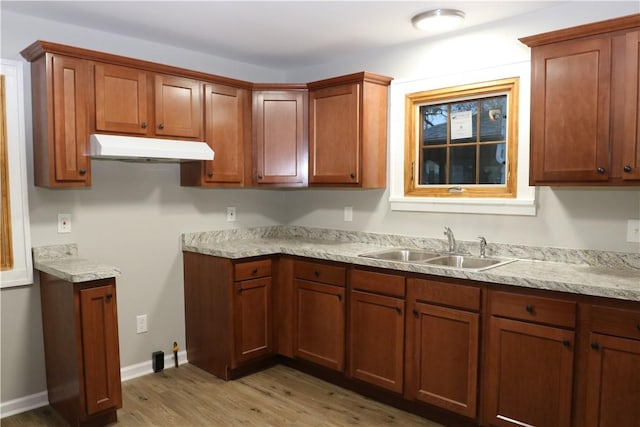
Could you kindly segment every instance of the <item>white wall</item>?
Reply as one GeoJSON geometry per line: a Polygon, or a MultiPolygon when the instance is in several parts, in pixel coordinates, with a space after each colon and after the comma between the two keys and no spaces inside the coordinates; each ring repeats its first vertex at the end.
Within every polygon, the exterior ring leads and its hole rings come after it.
{"type": "MultiPolygon", "coordinates": [[[[317,226],[433,237],[441,237],[444,225],[453,229],[458,239],[473,240],[481,233],[490,243],[495,242],[545,246],[639,252],[640,246],[636,243],[626,243],[626,219],[640,218],[640,192],[637,187],[629,189],[554,189],[542,187],[537,190],[537,213],[536,217],[405,212],[391,211],[388,203],[389,191],[295,191],[287,194],[289,224],[317,226]],[[343,222],[343,206],[354,206],[353,223],[343,222]]],[[[395,77],[391,88],[399,83],[420,80],[444,80],[454,74],[472,74],[479,71],[530,61],[530,49],[517,40],[522,37],[572,26],[640,12],[638,2],[562,2],[550,9],[471,29],[462,34],[417,42],[338,58],[323,65],[288,71],[287,80],[294,81],[314,80],[364,70],[395,77]]],[[[397,134],[391,133],[389,147],[402,153],[404,141],[395,139],[397,134]]],[[[528,152],[528,132],[526,138],[519,141],[520,149],[528,152]]],[[[529,128],[528,117],[518,125],[529,128]]],[[[519,90],[528,92],[531,88],[524,86],[519,90]]],[[[402,124],[403,118],[391,117],[391,121],[399,119],[402,124]]],[[[400,105],[397,111],[404,111],[404,106],[400,105]]]]}
{"type": "MultiPolygon", "coordinates": [[[[483,232],[489,241],[628,251],[637,251],[639,247],[624,242],[626,218],[640,218],[640,192],[636,190],[562,190],[540,189],[538,200],[539,209],[537,217],[500,217],[483,215],[406,213],[389,211],[387,191],[322,190],[259,191],[255,190],[202,190],[179,187],[179,170],[177,165],[92,162],[93,185],[92,189],[54,190],[35,188],[32,181],[33,164],[29,159],[31,233],[33,246],[77,241],[82,256],[120,267],[123,274],[118,280],[118,293],[121,360],[123,366],[150,360],[151,352],[159,349],[169,352],[174,339],[184,346],[184,325],[181,254],[179,248],[179,235],[184,232],[226,228],[224,207],[236,206],[239,212],[236,227],[268,225],[284,223],[440,237],[443,225],[451,225],[460,240],[469,240],[483,232]],[[56,215],[62,212],[72,213],[72,234],[56,234],[56,215]],[[135,335],[135,315],[148,313],[150,333],[135,335]],[[354,206],[354,223],[342,222],[342,206],[354,206]]],[[[483,66],[483,52],[470,51],[461,43],[454,59],[449,56],[447,38],[343,57],[321,66],[281,72],[138,40],[5,12],[2,16],[1,57],[20,59],[19,51],[37,39],[41,39],[140,58],[252,81],[308,81],[366,69],[404,80],[428,77],[450,66],[467,67],[469,54],[476,58],[474,63],[483,66]]],[[[1,402],[43,391],[45,386],[39,290],[36,285],[1,290],[1,402]]],[[[511,62],[528,58],[528,53],[515,38],[548,30],[638,12],[636,3],[614,4],[559,5],[557,13],[532,15],[487,28],[472,31],[458,38],[458,42],[489,34],[504,51],[504,56],[492,54],[493,61],[511,62]]],[[[27,158],[31,159],[31,122],[27,120],[27,158]]],[[[26,87],[27,114],[30,118],[30,90],[26,87]]]]}
{"type": "MultiPolygon", "coordinates": [[[[182,232],[227,228],[281,224],[284,220],[282,207],[285,196],[284,192],[222,189],[213,190],[179,187],[179,166],[175,164],[147,164],[100,161],[92,161],[92,188],[56,190],[35,188],[33,183],[30,74],[28,64],[25,69],[26,130],[32,246],[77,242],[81,256],[121,268],[122,275],[117,281],[121,365],[126,366],[150,360],[152,351],[162,350],[169,355],[174,340],[185,347],[182,265],[179,237],[182,232]],[[72,234],[57,234],[57,213],[72,213],[72,234]],[[135,335],[135,315],[148,314],[149,333],[135,335]],[[226,206],[237,206],[237,223],[226,223],[226,206]]],[[[282,81],[282,72],[175,48],[8,12],[2,12],[1,57],[22,60],[19,52],[36,40],[40,39],[148,60],[250,81],[282,81]]],[[[1,289],[1,402],[46,390],[38,280],[33,286],[1,289]]]]}

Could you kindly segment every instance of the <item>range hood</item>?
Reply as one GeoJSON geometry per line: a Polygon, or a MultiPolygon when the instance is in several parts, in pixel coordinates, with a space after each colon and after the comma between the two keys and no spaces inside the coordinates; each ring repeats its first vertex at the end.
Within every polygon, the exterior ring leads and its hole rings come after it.
{"type": "Polygon", "coordinates": [[[213,160],[214,152],[205,142],[197,141],[187,141],[126,136],[102,134],[91,134],[90,139],[90,156],[95,159],[107,159],[145,162],[149,161],[164,162],[177,162],[201,160],[213,160]]]}

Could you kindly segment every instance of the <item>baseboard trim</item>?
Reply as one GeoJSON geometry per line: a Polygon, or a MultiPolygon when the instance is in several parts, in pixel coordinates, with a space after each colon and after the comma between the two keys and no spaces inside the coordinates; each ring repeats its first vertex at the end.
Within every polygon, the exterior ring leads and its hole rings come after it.
{"type": "MultiPolygon", "coordinates": [[[[22,397],[5,402],[0,402],[0,419],[41,407],[49,404],[48,399],[47,391],[43,391],[34,394],[22,397]]],[[[153,369],[152,360],[128,366],[121,368],[121,381],[124,382],[135,378],[153,373],[153,369]]],[[[166,370],[175,367],[173,353],[164,356],[164,364],[166,370]]],[[[179,365],[188,363],[186,350],[178,352],[178,359],[179,365]]]]}

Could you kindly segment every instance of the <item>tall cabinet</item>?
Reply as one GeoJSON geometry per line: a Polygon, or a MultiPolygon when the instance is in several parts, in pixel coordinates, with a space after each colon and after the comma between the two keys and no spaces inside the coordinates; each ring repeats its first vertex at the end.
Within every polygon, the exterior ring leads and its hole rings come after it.
{"type": "Polygon", "coordinates": [[[72,426],[106,425],[117,421],[117,409],[122,408],[116,293],[115,278],[76,283],[69,282],[40,271],[40,285],[48,397],[50,404],[72,426]]]}
{"type": "Polygon", "coordinates": [[[639,51],[640,14],[624,17],[519,39],[532,48],[531,144],[530,184],[535,185],[640,185],[639,87],[639,51]]]}

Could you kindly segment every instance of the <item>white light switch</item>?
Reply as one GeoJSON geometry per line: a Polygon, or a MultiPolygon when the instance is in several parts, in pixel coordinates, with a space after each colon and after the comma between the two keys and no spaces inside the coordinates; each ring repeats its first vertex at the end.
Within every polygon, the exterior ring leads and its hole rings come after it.
{"type": "Polygon", "coordinates": [[[58,214],[58,218],[57,231],[59,233],[70,233],[71,231],[71,214],[69,213],[65,213],[63,214],[58,214]]]}
{"type": "Polygon", "coordinates": [[[628,220],[627,227],[627,242],[640,242],[640,220],[628,220]]]}
{"type": "Polygon", "coordinates": [[[347,207],[344,207],[344,220],[345,222],[349,222],[353,221],[353,207],[349,206],[345,206],[347,207]]]}

